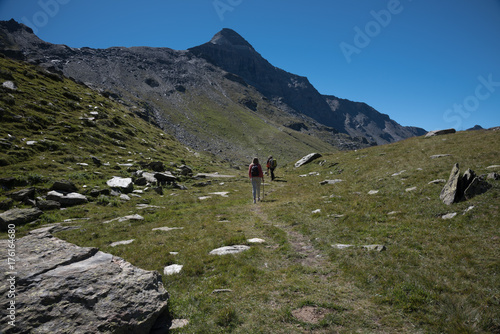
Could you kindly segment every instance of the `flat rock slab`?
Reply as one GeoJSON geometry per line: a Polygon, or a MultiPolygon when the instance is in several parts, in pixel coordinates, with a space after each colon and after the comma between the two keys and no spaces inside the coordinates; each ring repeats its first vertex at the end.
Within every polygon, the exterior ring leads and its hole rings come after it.
{"type": "Polygon", "coordinates": [[[450,134],[456,133],[456,130],[451,128],[452,129],[436,130],[428,132],[425,136],[425,138],[427,138],[435,136],[450,134]]]}
{"type": "Polygon", "coordinates": [[[4,212],[0,214],[0,230],[6,231],[9,224],[21,225],[29,223],[34,221],[40,217],[44,213],[40,209],[36,208],[31,208],[27,209],[12,209],[4,212]]]}
{"type": "Polygon", "coordinates": [[[228,196],[229,192],[211,192],[213,193],[209,193],[209,195],[216,195],[224,197],[230,197],[228,196]]]}
{"type": "Polygon", "coordinates": [[[379,193],[379,190],[370,190],[368,193],[368,195],[374,195],[379,193]]]}
{"type": "Polygon", "coordinates": [[[440,195],[440,199],[447,205],[454,203],[457,198],[457,194],[459,185],[460,177],[460,172],[459,165],[455,164],[452,169],[450,176],[446,184],[442,190],[440,195]]]}
{"type": "Polygon", "coordinates": [[[193,178],[233,178],[236,176],[234,175],[226,175],[220,174],[217,172],[213,173],[199,173],[193,178]]]}
{"type": "Polygon", "coordinates": [[[253,238],[251,239],[247,239],[247,242],[250,243],[265,243],[265,240],[260,238],[253,238]]]}
{"type": "MultiPolygon", "coordinates": [[[[160,316],[165,314],[167,309],[168,295],[162,284],[161,277],[157,272],[144,270],[133,266],[121,258],[99,251],[95,248],[77,246],[50,235],[58,227],[54,226],[33,231],[28,235],[16,241],[16,253],[23,256],[16,263],[16,304],[17,308],[15,332],[5,320],[0,323],[0,332],[37,333],[130,333],[134,334],[149,333],[160,316]]],[[[0,257],[2,281],[0,285],[0,293],[6,297],[9,288],[7,271],[7,252],[1,252],[0,257]]],[[[8,309],[9,298],[2,298],[0,302],[1,309],[8,309]]],[[[7,240],[0,240],[0,248],[7,249],[7,240]]]]}
{"type": "Polygon", "coordinates": [[[221,255],[234,254],[242,252],[250,249],[250,247],[245,245],[235,245],[231,246],[227,246],[219,248],[213,250],[208,254],[213,255],[221,255]]]}

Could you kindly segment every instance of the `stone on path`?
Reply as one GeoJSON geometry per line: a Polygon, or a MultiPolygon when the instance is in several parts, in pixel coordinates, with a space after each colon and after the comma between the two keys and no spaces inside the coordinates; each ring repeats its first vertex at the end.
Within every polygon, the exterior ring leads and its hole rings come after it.
{"type": "MultiPolygon", "coordinates": [[[[149,333],[154,326],[166,318],[168,294],[164,288],[159,273],[138,268],[120,258],[91,247],[80,247],[57,238],[52,235],[57,226],[32,231],[27,236],[16,240],[16,250],[23,260],[16,263],[16,304],[19,308],[16,314],[15,330],[5,321],[0,322],[0,332],[33,333],[128,333],[132,334],[149,333]]],[[[4,284],[0,284],[0,294],[5,297],[9,289],[8,281],[7,252],[0,252],[0,270],[4,284]]],[[[2,298],[0,302],[0,307],[6,311],[9,304],[9,298],[2,298]]],[[[0,249],[7,249],[8,240],[0,240],[0,249]]]]}
{"type": "Polygon", "coordinates": [[[219,248],[213,250],[208,254],[213,255],[221,255],[234,254],[242,252],[250,249],[250,247],[245,245],[235,245],[231,246],[227,246],[219,248]]]}
{"type": "Polygon", "coordinates": [[[126,240],[122,241],[114,242],[110,244],[111,247],[115,247],[119,245],[126,245],[131,243],[135,241],[135,239],[129,239],[131,240],[126,240]]]}

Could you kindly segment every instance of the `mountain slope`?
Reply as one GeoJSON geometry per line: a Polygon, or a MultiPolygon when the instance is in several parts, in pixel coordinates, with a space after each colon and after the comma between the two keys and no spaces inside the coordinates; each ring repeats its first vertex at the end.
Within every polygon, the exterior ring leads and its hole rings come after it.
{"type": "Polygon", "coordinates": [[[423,135],[427,132],[421,128],[404,127],[364,103],[353,102],[345,99],[339,99],[332,96],[323,96],[311,85],[307,78],[292,74],[275,67],[262,57],[250,44],[234,31],[230,29],[224,29],[213,37],[211,41],[202,45],[188,49],[193,53],[222,68],[229,72],[239,75],[247,82],[255,87],[264,95],[284,110],[305,114],[323,124],[333,127],[339,131],[350,135],[354,137],[361,136],[379,144],[384,144],[415,136],[423,135]]]}

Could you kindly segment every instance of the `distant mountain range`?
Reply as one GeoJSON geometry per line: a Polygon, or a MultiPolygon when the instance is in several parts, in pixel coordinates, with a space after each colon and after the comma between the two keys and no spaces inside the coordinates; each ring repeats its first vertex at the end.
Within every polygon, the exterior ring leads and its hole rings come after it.
{"type": "Polygon", "coordinates": [[[0,22],[0,52],[9,57],[26,61],[62,74],[97,90],[103,94],[128,105],[136,115],[155,124],[174,136],[182,143],[197,150],[206,150],[230,161],[246,159],[257,154],[267,155],[269,151],[278,156],[287,158],[287,148],[296,144],[295,152],[355,149],[378,144],[384,144],[427,133],[424,129],[403,126],[366,104],[319,93],[306,78],[289,73],[270,64],[242,37],[231,29],[223,29],[205,44],[181,51],[164,48],[140,47],[113,47],[106,49],[76,48],[48,43],[35,36],[30,28],[13,20],[0,22]]]}

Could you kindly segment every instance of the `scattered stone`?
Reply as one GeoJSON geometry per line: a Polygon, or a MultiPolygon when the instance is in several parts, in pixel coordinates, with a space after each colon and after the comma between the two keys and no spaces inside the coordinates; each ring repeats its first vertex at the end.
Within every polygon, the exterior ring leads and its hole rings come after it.
{"type": "Polygon", "coordinates": [[[500,175],[495,172],[491,172],[493,173],[489,173],[487,176],[487,179],[496,180],[500,180],[500,175]]]}
{"type": "Polygon", "coordinates": [[[6,81],[2,83],[2,87],[12,90],[17,90],[17,87],[14,82],[9,80],[10,81],[6,81]]]}
{"type": "Polygon", "coordinates": [[[66,180],[63,180],[59,181],[55,181],[51,188],[51,190],[54,190],[60,192],[65,192],[67,193],[76,192],[79,190],[78,189],[74,183],[70,181],[66,180]]]}
{"type": "Polygon", "coordinates": [[[135,220],[139,221],[140,220],[144,220],[144,217],[141,216],[137,214],[133,214],[135,215],[130,215],[113,219],[108,221],[102,222],[105,223],[110,223],[115,221],[122,222],[130,220],[135,220]]]}
{"type": "Polygon", "coordinates": [[[312,214],[321,213],[321,209],[317,209],[313,211],[312,210],[312,214]]]}
{"type": "Polygon", "coordinates": [[[211,198],[211,196],[202,196],[197,198],[200,200],[206,200],[211,198]]]}
{"type": "Polygon", "coordinates": [[[5,211],[10,209],[14,205],[14,201],[10,198],[0,201],[0,210],[5,211]]]}
{"type": "Polygon", "coordinates": [[[325,180],[321,182],[320,181],[320,185],[324,185],[329,184],[331,185],[336,184],[344,181],[340,179],[336,179],[334,180],[325,180]]]}
{"type": "Polygon", "coordinates": [[[216,289],[212,291],[212,294],[223,293],[229,293],[234,292],[230,289],[216,289]]]}
{"type": "Polygon", "coordinates": [[[458,213],[453,212],[455,213],[450,213],[446,214],[441,217],[442,219],[446,220],[454,218],[457,214],[458,213]]]}
{"type": "Polygon", "coordinates": [[[395,215],[400,213],[400,211],[392,211],[387,214],[389,215],[395,215]]]}
{"type": "Polygon", "coordinates": [[[21,209],[17,209],[17,208],[6,211],[0,214],[0,230],[5,231],[8,229],[9,224],[13,224],[17,226],[22,225],[33,222],[39,218],[43,213],[40,209],[35,207],[36,208],[21,209]]]}
{"type": "Polygon", "coordinates": [[[457,199],[457,195],[459,184],[460,176],[460,172],[458,163],[453,166],[449,179],[446,184],[442,190],[440,195],[440,199],[447,205],[451,205],[457,199]]]}
{"type": "Polygon", "coordinates": [[[114,242],[110,244],[111,247],[115,247],[119,245],[126,245],[131,243],[135,241],[135,239],[129,239],[131,240],[126,240],[122,241],[114,242]]]}
{"type": "Polygon", "coordinates": [[[161,227],[157,228],[153,228],[152,231],[158,231],[156,230],[165,231],[178,230],[185,229],[182,227],[171,227],[173,228],[167,227],[161,227]]]}
{"type": "Polygon", "coordinates": [[[463,195],[466,200],[468,200],[472,198],[477,195],[483,194],[484,193],[491,188],[491,185],[480,178],[475,176],[468,186],[466,183],[464,186],[465,189],[463,195]]]}
{"type": "Polygon", "coordinates": [[[386,246],[384,245],[364,245],[366,246],[362,246],[362,248],[372,251],[376,251],[381,252],[386,250],[386,246]]]}
{"type": "Polygon", "coordinates": [[[193,171],[190,167],[185,165],[181,165],[178,169],[179,169],[181,175],[186,176],[191,176],[193,175],[193,171]]]}
{"type": "Polygon", "coordinates": [[[444,179],[437,179],[432,181],[431,181],[427,184],[434,184],[444,183],[448,182],[444,179]]]}
{"type": "Polygon", "coordinates": [[[355,247],[354,245],[344,244],[336,244],[332,245],[333,248],[340,249],[344,249],[348,248],[355,247]]]}
{"type": "Polygon", "coordinates": [[[370,190],[368,193],[368,195],[374,195],[379,193],[379,190],[370,190]]]}
{"type": "Polygon", "coordinates": [[[71,206],[80,205],[84,204],[88,202],[87,198],[83,195],[75,192],[67,193],[67,194],[57,191],[51,191],[47,193],[46,199],[49,200],[59,202],[61,206],[65,207],[66,206],[71,206]]]}
{"type": "Polygon", "coordinates": [[[435,136],[450,134],[456,133],[456,130],[454,129],[446,129],[444,130],[436,130],[428,132],[425,136],[425,138],[427,138],[435,136]]]}
{"type": "Polygon", "coordinates": [[[464,215],[468,212],[474,209],[474,206],[469,206],[468,208],[464,210],[463,215],[464,215]]]}
{"type": "MultiPolygon", "coordinates": [[[[22,306],[22,312],[16,312],[16,332],[23,333],[43,332],[48,333],[149,333],[157,321],[163,320],[167,310],[168,294],[163,286],[161,277],[157,272],[140,269],[118,257],[99,251],[95,248],[77,246],[50,235],[56,230],[55,226],[32,231],[27,236],[16,240],[16,251],[23,255],[23,261],[16,262],[16,305],[22,306]]],[[[8,295],[9,284],[1,284],[0,289],[1,295],[8,295]]],[[[7,251],[0,254],[0,263],[7,263],[7,251]]],[[[5,297],[0,303],[2,308],[7,309],[9,300],[5,297]]],[[[8,249],[8,241],[0,239],[0,248],[8,249]]]]}
{"type": "Polygon", "coordinates": [[[111,194],[111,190],[109,189],[102,189],[94,188],[96,189],[92,189],[89,194],[92,197],[97,197],[101,195],[108,196],[111,194]]]}
{"type": "Polygon", "coordinates": [[[438,155],[433,155],[429,157],[432,159],[440,158],[444,157],[451,156],[451,154],[436,154],[438,155]]]}
{"type": "Polygon", "coordinates": [[[208,194],[213,195],[218,195],[224,197],[230,197],[228,196],[229,192],[213,192],[208,194]]]}
{"type": "Polygon", "coordinates": [[[500,169],[500,165],[492,165],[487,167],[485,168],[487,169],[500,169]]]}
{"type": "Polygon", "coordinates": [[[312,153],[305,156],[299,160],[295,163],[295,167],[298,168],[312,161],[321,157],[322,155],[318,153],[312,153]]]}
{"type": "Polygon", "coordinates": [[[154,173],[144,172],[142,173],[142,177],[146,179],[147,183],[154,184],[158,181],[157,180],[154,173]]]}
{"type": "Polygon", "coordinates": [[[134,190],[133,185],[132,178],[128,178],[116,177],[116,176],[106,182],[107,185],[112,188],[121,191],[125,193],[130,193],[134,190]]]}
{"type": "Polygon", "coordinates": [[[124,194],[120,194],[120,200],[125,201],[130,201],[131,199],[128,195],[124,194]]]}
{"type": "Polygon", "coordinates": [[[35,193],[35,188],[31,187],[31,188],[22,189],[18,191],[13,192],[6,195],[16,201],[24,201],[28,199],[34,199],[35,193]]]}
{"type": "Polygon", "coordinates": [[[407,192],[411,192],[417,190],[417,189],[416,185],[415,187],[411,187],[404,190],[407,192]]]}
{"type": "Polygon", "coordinates": [[[185,327],[186,326],[190,323],[189,322],[187,319],[173,319],[171,325],[170,324],[169,330],[171,330],[185,327]]]}
{"type": "Polygon", "coordinates": [[[251,239],[247,239],[247,242],[250,243],[265,243],[265,240],[263,239],[257,238],[253,238],[251,239]]]}
{"type": "Polygon", "coordinates": [[[137,204],[136,207],[138,209],[165,209],[165,207],[151,205],[145,204],[137,204]]]}
{"type": "Polygon", "coordinates": [[[335,218],[341,218],[345,216],[346,215],[340,214],[331,214],[333,215],[328,215],[328,217],[335,218]]]}
{"type": "Polygon", "coordinates": [[[45,211],[60,209],[61,205],[59,202],[51,200],[40,200],[36,201],[36,207],[37,207],[42,210],[45,211]]]}
{"type": "Polygon", "coordinates": [[[170,184],[176,181],[177,179],[176,177],[169,172],[159,172],[154,174],[154,177],[159,185],[163,185],[170,184]]]}
{"type": "Polygon", "coordinates": [[[175,274],[180,273],[183,267],[183,265],[174,264],[172,265],[166,266],[164,269],[164,274],[167,275],[171,275],[175,274]]]}
{"type": "Polygon", "coordinates": [[[250,249],[250,247],[245,245],[235,245],[231,246],[227,246],[219,248],[213,250],[208,254],[213,255],[221,255],[234,254],[242,252],[250,249]]]}
{"type": "Polygon", "coordinates": [[[406,173],[406,170],[402,170],[402,171],[392,174],[391,176],[396,177],[394,176],[398,176],[404,173],[405,171],[406,173]]]}

